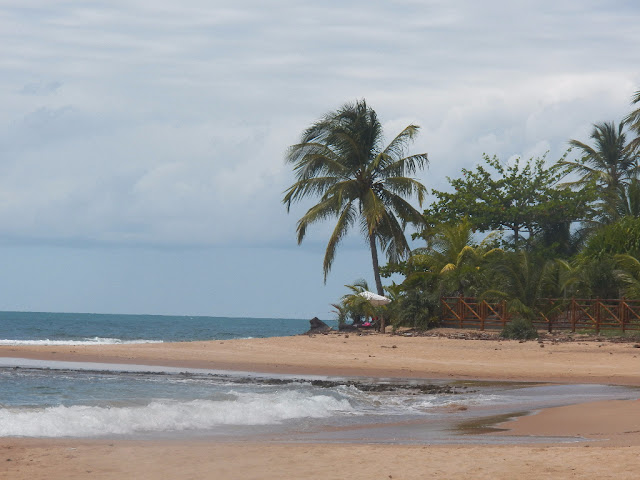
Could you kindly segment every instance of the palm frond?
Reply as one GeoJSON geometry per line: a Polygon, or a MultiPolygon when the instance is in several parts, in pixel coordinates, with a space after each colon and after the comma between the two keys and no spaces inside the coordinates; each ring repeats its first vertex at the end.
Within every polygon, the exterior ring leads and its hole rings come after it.
{"type": "Polygon", "coordinates": [[[425,221],[421,213],[416,209],[407,201],[403,197],[383,188],[379,194],[382,201],[386,206],[388,211],[392,212],[401,220],[403,228],[410,222],[416,225],[423,225],[425,221]]]}
{"type": "Polygon", "coordinates": [[[429,163],[428,154],[424,153],[413,155],[395,160],[395,161],[390,162],[380,169],[379,173],[382,178],[386,178],[408,176],[415,174],[420,169],[426,167],[429,163]]]}
{"type": "Polygon", "coordinates": [[[390,263],[397,263],[408,256],[410,252],[410,248],[407,241],[402,227],[395,216],[387,214],[376,231],[376,237],[381,245],[390,263]]]}
{"type": "Polygon", "coordinates": [[[293,184],[285,193],[283,200],[287,207],[287,211],[289,211],[291,204],[305,197],[312,196],[324,196],[327,191],[341,180],[335,177],[316,177],[299,181],[293,184]]]}
{"type": "Polygon", "coordinates": [[[367,235],[371,235],[375,231],[376,231],[386,213],[385,203],[380,199],[372,189],[368,189],[361,197],[361,213],[366,223],[367,229],[367,235]]]}
{"type": "Polygon", "coordinates": [[[329,240],[325,253],[323,264],[324,279],[325,283],[332,264],[335,257],[335,252],[337,247],[342,239],[346,234],[351,226],[354,222],[356,217],[356,213],[351,202],[349,202],[342,211],[339,217],[336,225],[329,240]]]}
{"type": "Polygon", "coordinates": [[[418,181],[409,177],[388,177],[381,183],[384,189],[394,194],[404,197],[411,197],[416,196],[418,201],[419,206],[422,206],[425,196],[429,193],[426,187],[418,181]]]}
{"type": "Polygon", "coordinates": [[[341,209],[336,197],[330,197],[324,199],[320,202],[309,209],[300,219],[297,224],[297,240],[299,245],[305,237],[308,226],[315,223],[326,219],[330,217],[338,216],[341,209]]]}

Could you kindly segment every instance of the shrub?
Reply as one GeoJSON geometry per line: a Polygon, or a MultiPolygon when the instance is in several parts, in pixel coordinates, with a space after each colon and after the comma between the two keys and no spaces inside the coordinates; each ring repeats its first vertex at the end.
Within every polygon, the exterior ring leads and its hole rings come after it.
{"type": "Polygon", "coordinates": [[[503,338],[509,339],[528,340],[538,338],[538,332],[531,322],[521,317],[518,317],[509,322],[503,329],[500,335],[503,338]]]}
{"type": "Polygon", "coordinates": [[[616,222],[605,226],[598,230],[587,242],[582,252],[582,257],[599,259],[618,254],[628,254],[636,257],[640,256],[640,218],[632,217],[624,217],[616,222]]]}

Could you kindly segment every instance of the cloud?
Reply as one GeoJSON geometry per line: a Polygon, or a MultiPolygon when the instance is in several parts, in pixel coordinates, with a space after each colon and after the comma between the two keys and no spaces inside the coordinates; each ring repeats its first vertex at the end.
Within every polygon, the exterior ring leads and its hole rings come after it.
{"type": "Polygon", "coordinates": [[[62,85],[62,83],[54,80],[55,81],[41,82],[34,82],[26,84],[20,89],[19,93],[25,95],[48,95],[56,92],[62,85]]]}
{"type": "MultiPolygon", "coordinates": [[[[331,2],[321,5],[292,0],[265,3],[140,1],[53,5],[48,2],[8,2],[0,19],[0,38],[8,52],[0,62],[7,73],[0,81],[5,108],[0,114],[0,231],[4,236],[43,241],[79,238],[91,242],[167,245],[290,244],[301,206],[286,216],[280,196],[294,178],[282,159],[287,146],[295,142],[303,129],[323,114],[357,98],[366,98],[383,120],[388,139],[412,121],[423,127],[411,151],[430,153],[431,167],[419,176],[428,187],[443,188],[446,178],[479,161],[483,152],[503,158],[537,156],[550,149],[550,158],[559,158],[570,138],[584,138],[593,122],[622,118],[628,109],[628,98],[640,82],[640,70],[625,53],[639,50],[638,7],[624,2],[605,10],[598,1],[569,6],[552,2],[355,2],[331,2]]],[[[307,241],[319,241],[332,226],[319,226],[307,241]]]]}

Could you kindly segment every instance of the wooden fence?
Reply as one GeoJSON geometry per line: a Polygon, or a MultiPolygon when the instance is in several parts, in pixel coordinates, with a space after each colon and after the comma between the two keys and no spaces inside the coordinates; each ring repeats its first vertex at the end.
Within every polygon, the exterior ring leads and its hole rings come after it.
{"type": "MultiPolygon", "coordinates": [[[[536,306],[536,317],[533,322],[536,327],[551,332],[555,330],[592,330],[599,334],[601,330],[640,331],[640,300],[614,299],[571,299],[541,299],[536,306]]],[[[513,317],[508,313],[506,301],[493,302],[480,299],[460,296],[461,297],[442,297],[441,302],[441,326],[462,328],[489,329],[503,328],[513,317]]]]}

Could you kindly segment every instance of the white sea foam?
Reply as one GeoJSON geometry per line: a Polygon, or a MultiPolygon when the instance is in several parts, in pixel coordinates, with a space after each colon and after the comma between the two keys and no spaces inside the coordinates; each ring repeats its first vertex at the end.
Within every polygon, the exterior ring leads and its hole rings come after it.
{"type": "Polygon", "coordinates": [[[325,395],[305,395],[301,392],[290,391],[270,394],[246,394],[233,400],[216,401],[208,400],[176,401],[154,401],[145,406],[110,407],[98,406],[79,406],[20,409],[0,408],[0,436],[55,437],[86,437],[106,435],[123,435],[140,433],[169,432],[192,430],[215,430],[216,426],[229,425],[275,425],[291,419],[328,417],[335,414],[352,412],[352,408],[347,400],[325,395]]]}
{"type": "Polygon", "coordinates": [[[159,340],[123,340],[116,338],[93,337],[74,340],[52,340],[48,339],[30,340],[0,339],[0,345],[10,346],[31,345],[48,345],[52,346],[59,345],[68,345],[72,346],[87,345],[95,345],[102,344],[106,345],[115,344],[127,344],[150,343],[164,343],[159,340]]]}

